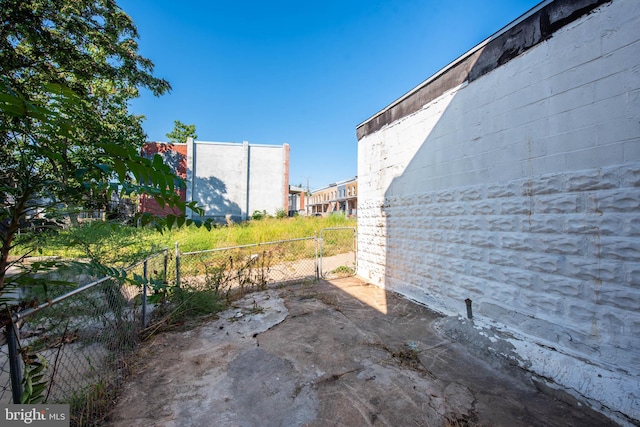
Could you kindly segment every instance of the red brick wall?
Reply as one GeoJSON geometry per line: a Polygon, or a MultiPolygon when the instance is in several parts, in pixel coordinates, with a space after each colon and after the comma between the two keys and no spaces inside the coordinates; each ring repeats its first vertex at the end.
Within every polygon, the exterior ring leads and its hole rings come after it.
{"type": "MultiPolygon", "coordinates": [[[[187,144],[176,144],[168,143],[150,142],[145,144],[142,150],[142,154],[146,157],[152,157],[156,154],[160,154],[171,168],[175,174],[183,179],[186,179],[187,165],[186,166],[187,144]]],[[[185,213],[175,207],[171,208],[167,206],[162,207],[152,198],[141,194],[140,201],[140,212],[147,213],[163,217],[169,214],[178,215],[185,213]]],[[[180,200],[184,202],[186,199],[186,189],[178,189],[177,192],[180,196],[180,200]]]]}

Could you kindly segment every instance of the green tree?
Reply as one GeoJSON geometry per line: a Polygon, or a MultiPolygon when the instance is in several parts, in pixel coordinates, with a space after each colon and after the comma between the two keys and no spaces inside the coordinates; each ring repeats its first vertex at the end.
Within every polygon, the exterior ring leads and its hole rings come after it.
{"type": "Polygon", "coordinates": [[[186,143],[188,138],[190,137],[194,139],[197,139],[195,124],[187,125],[178,120],[174,120],[174,128],[171,132],[166,134],[166,135],[170,142],[186,143]]]}
{"type": "MultiPolygon", "coordinates": [[[[17,234],[23,240],[32,234],[35,224],[46,227],[59,218],[98,200],[107,201],[116,192],[123,196],[145,193],[151,195],[161,204],[200,211],[194,204],[181,202],[175,190],[176,178],[159,155],[149,160],[140,155],[146,138],[141,125],[143,117],[132,115],[128,110],[128,101],[138,96],[138,88],[146,88],[158,96],[170,90],[169,82],[153,76],[153,63],[138,53],[137,30],[131,18],[112,0],[0,0],[0,241],[0,295],[7,285],[19,286],[22,275],[7,281],[6,272],[17,234]]],[[[187,220],[169,216],[167,222],[182,224],[187,220]]],[[[139,219],[144,223],[159,221],[143,214],[139,219]]]]}

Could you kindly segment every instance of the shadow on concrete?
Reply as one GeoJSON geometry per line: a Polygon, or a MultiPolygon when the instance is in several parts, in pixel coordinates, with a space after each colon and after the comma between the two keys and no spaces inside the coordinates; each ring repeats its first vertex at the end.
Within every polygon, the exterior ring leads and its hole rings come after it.
{"type": "Polygon", "coordinates": [[[563,402],[539,392],[518,369],[497,368],[470,354],[460,345],[452,342],[438,331],[440,315],[422,306],[353,277],[277,288],[248,295],[213,321],[191,330],[158,335],[146,343],[141,353],[143,363],[135,367],[107,424],[113,426],[175,426],[179,425],[254,426],[513,426],[531,425],[560,426],[611,426],[606,418],[585,408],[563,402]]]}

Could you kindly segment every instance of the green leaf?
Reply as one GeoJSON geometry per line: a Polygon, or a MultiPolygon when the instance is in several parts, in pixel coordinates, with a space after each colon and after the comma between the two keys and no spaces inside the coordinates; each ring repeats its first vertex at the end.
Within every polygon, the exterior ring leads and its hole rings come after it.
{"type": "Polygon", "coordinates": [[[0,104],[0,111],[1,111],[12,116],[18,117],[24,115],[25,113],[25,109],[23,104],[22,103],[18,104],[9,104],[3,103],[5,104],[0,104]]]}
{"type": "Polygon", "coordinates": [[[47,387],[47,383],[39,383],[33,386],[31,394],[34,396],[37,396],[41,394],[47,387]]]}
{"type": "Polygon", "coordinates": [[[97,146],[103,149],[106,153],[117,157],[122,159],[126,159],[130,157],[130,154],[127,149],[120,145],[111,143],[98,143],[97,146]]]}
{"type": "Polygon", "coordinates": [[[171,229],[175,223],[176,221],[176,216],[172,214],[168,214],[166,217],[166,227],[169,229],[171,229]]]}
{"type": "Polygon", "coordinates": [[[31,378],[30,377],[26,377],[25,379],[24,386],[24,393],[27,395],[31,395],[32,391],[33,391],[31,378]]]}
{"type": "Polygon", "coordinates": [[[122,181],[126,180],[127,174],[127,170],[126,166],[122,160],[118,159],[114,159],[114,168],[118,174],[118,178],[121,182],[122,181]]]}
{"type": "Polygon", "coordinates": [[[56,83],[48,83],[43,86],[49,91],[54,94],[63,96],[63,97],[67,98],[67,102],[77,102],[78,97],[76,93],[71,89],[66,86],[56,83]]]}
{"type": "Polygon", "coordinates": [[[29,373],[33,376],[39,373],[44,370],[46,366],[44,364],[38,363],[34,363],[34,364],[36,367],[29,373]]]}
{"type": "Polygon", "coordinates": [[[160,168],[165,165],[164,164],[163,158],[159,154],[155,154],[153,157],[153,164],[156,168],[160,168]]]}

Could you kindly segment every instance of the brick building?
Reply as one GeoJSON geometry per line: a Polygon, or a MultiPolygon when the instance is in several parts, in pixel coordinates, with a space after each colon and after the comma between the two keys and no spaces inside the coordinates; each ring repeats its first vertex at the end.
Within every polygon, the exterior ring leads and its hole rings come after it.
{"type": "MultiPolygon", "coordinates": [[[[193,141],[190,137],[186,144],[177,144],[161,142],[148,142],[143,149],[143,153],[150,156],[158,153],[178,176],[186,180],[186,189],[180,189],[181,200],[189,202],[194,201],[205,210],[202,218],[211,218],[218,222],[247,220],[254,211],[265,211],[272,216],[279,210],[287,211],[289,206],[289,145],[257,145],[246,142],[238,143],[193,141]]],[[[175,209],[161,208],[152,198],[142,197],[140,201],[140,211],[164,215],[169,213],[178,214],[175,209]]],[[[193,219],[197,216],[190,211],[185,214],[193,219]]]]}
{"type": "Polygon", "coordinates": [[[358,203],[357,198],[358,185],[357,176],[353,178],[335,183],[329,185],[313,191],[308,197],[307,206],[307,213],[310,215],[328,215],[334,213],[341,213],[350,216],[356,216],[358,203]]]}
{"type": "MultiPolygon", "coordinates": [[[[149,142],[144,145],[142,152],[144,156],[150,158],[157,154],[162,156],[164,163],[170,166],[173,172],[181,178],[186,180],[187,174],[187,145],[178,143],[154,142],[149,142]]],[[[161,207],[153,198],[146,195],[141,195],[139,202],[139,212],[147,212],[159,216],[165,216],[168,214],[179,215],[185,213],[175,208],[171,208],[167,206],[161,207]]],[[[186,201],[186,188],[181,188],[177,190],[180,196],[181,201],[186,201]]]]}

